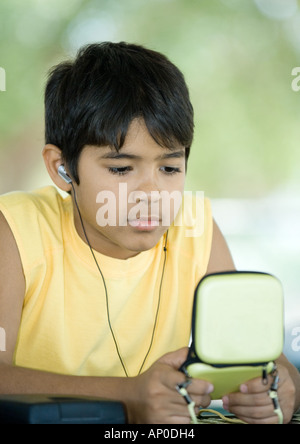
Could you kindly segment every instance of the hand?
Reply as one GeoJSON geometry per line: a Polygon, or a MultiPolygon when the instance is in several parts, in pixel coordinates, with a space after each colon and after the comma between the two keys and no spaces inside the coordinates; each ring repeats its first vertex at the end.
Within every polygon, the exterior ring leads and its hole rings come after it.
{"type": "MultiPolygon", "coordinates": [[[[261,377],[254,379],[240,386],[240,392],[234,393],[223,397],[223,407],[245,422],[252,424],[278,424],[278,417],[274,411],[273,403],[268,394],[273,379],[269,375],[269,380],[267,385],[263,385],[261,377]]],[[[295,397],[296,391],[295,386],[286,367],[278,363],[277,365],[279,376],[278,399],[283,415],[285,424],[290,422],[295,408],[295,397]]]]}
{"type": "MultiPolygon", "coordinates": [[[[186,403],[182,396],[176,390],[176,385],[185,381],[185,375],[177,369],[186,361],[188,348],[185,348],[165,355],[155,363],[144,373],[134,378],[130,378],[131,396],[126,403],[128,411],[128,419],[129,423],[172,424],[189,424],[191,420],[186,403]]],[[[193,380],[187,389],[190,396],[197,406],[207,407],[211,401],[209,394],[213,391],[213,386],[207,382],[199,380],[193,380]]]]}

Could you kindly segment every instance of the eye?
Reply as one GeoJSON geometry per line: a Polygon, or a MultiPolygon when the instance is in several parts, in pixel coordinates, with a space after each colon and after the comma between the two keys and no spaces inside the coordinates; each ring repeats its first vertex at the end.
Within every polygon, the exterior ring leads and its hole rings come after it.
{"type": "Polygon", "coordinates": [[[173,175],[179,173],[181,173],[182,172],[180,168],[176,167],[164,166],[166,167],[161,167],[161,171],[162,170],[164,174],[169,175],[173,175]]]}
{"type": "Polygon", "coordinates": [[[110,167],[108,168],[109,172],[116,175],[120,175],[121,176],[127,174],[130,170],[131,172],[132,168],[127,166],[128,167],[110,167]]]}

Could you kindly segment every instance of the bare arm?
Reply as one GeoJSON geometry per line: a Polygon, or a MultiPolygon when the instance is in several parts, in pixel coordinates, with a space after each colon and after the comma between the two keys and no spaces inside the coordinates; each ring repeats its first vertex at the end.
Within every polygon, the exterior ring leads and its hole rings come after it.
{"type": "Polygon", "coordinates": [[[209,264],[208,265],[207,274],[209,274],[226,271],[230,271],[235,270],[235,266],[229,249],[225,239],[218,226],[214,220],[212,246],[209,264]]]}
{"type": "Polygon", "coordinates": [[[6,351],[0,351],[0,394],[12,394],[47,393],[89,395],[107,397],[116,399],[116,393],[120,393],[119,388],[122,378],[112,380],[108,378],[101,382],[98,378],[83,378],[72,376],[65,376],[27,369],[13,366],[13,358],[17,340],[18,332],[21,320],[22,309],[25,292],[25,280],[20,255],[13,235],[2,213],[0,211],[0,323],[0,327],[4,329],[6,334],[6,351]]]}
{"type": "Polygon", "coordinates": [[[290,387],[291,393],[289,393],[292,398],[293,396],[295,400],[294,411],[297,411],[300,407],[300,374],[296,367],[291,363],[290,363],[286,357],[282,354],[278,360],[276,361],[279,366],[284,366],[287,371],[291,379],[294,386],[294,387],[295,392],[293,392],[293,388],[291,385],[290,387]]]}
{"type": "MultiPolygon", "coordinates": [[[[13,366],[13,359],[21,318],[25,289],[25,282],[22,265],[18,249],[13,235],[3,215],[0,212],[0,326],[6,330],[6,351],[0,351],[0,394],[47,394],[70,395],[84,395],[121,401],[126,405],[129,423],[190,423],[190,418],[185,402],[175,389],[176,385],[184,381],[185,377],[178,369],[186,359],[188,349],[183,349],[167,354],[155,363],[144,373],[136,377],[131,378],[89,377],[62,375],[13,366]]],[[[209,405],[210,401],[209,394],[211,390],[209,383],[199,380],[192,383],[189,390],[198,405],[209,405]]]]}
{"type": "Polygon", "coordinates": [[[12,233],[2,213],[0,211],[0,301],[0,326],[6,331],[6,351],[0,353],[0,363],[12,364],[13,356],[17,338],[21,317],[23,301],[25,293],[25,279],[23,274],[23,270],[18,249],[12,233]]]}

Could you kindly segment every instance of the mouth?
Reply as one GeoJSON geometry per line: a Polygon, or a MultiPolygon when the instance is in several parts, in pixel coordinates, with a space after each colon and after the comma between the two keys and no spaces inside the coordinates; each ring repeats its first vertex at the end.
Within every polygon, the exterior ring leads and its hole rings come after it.
{"type": "Polygon", "coordinates": [[[138,230],[145,231],[149,231],[153,230],[159,226],[161,221],[158,217],[157,217],[151,216],[153,217],[135,219],[129,221],[129,225],[138,230]]]}

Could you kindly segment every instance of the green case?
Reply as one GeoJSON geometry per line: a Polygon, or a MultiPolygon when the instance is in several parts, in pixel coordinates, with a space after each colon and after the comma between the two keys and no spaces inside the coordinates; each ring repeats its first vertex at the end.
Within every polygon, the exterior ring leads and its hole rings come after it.
{"type": "Polygon", "coordinates": [[[230,272],[207,275],[200,282],[195,292],[192,325],[192,342],[187,360],[181,368],[189,377],[197,378],[209,381],[214,385],[215,389],[211,395],[212,399],[219,399],[226,394],[238,391],[241,384],[256,377],[261,377],[265,380],[267,374],[272,372],[274,368],[274,361],[282,354],[284,337],[283,306],[284,306],[282,285],[278,279],[269,273],[247,272],[230,272]]]}

